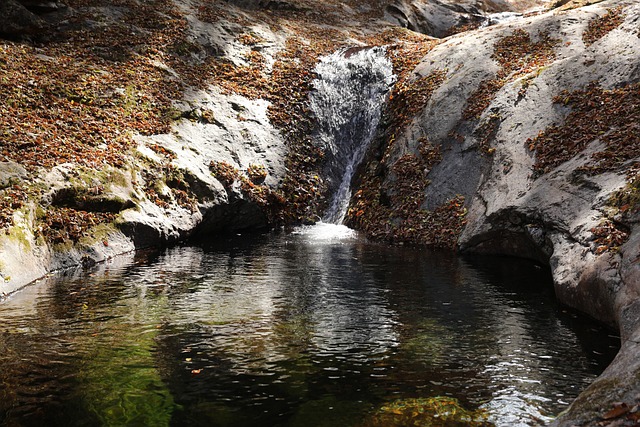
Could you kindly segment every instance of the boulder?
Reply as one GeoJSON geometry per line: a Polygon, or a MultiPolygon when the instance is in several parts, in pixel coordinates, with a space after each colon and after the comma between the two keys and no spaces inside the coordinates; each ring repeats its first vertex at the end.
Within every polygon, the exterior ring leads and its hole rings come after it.
{"type": "Polygon", "coordinates": [[[4,0],[0,5],[0,34],[14,35],[29,34],[43,29],[45,25],[44,21],[39,17],[30,11],[23,5],[14,0],[4,0]]]}
{"type": "Polygon", "coordinates": [[[17,184],[28,176],[26,169],[21,165],[15,162],[10,161],[6,162],[0,162],[0,190],[9,187],[9,186],[17,184]]]}
{"type": "Polygon", "coordinates": [[[476,1],[467,1],[461,2],[457,1],[407,0],[396,0],[385,8],[385,18],[394,24],[411,30],[435,37],[445,37],[453,28],[468,24],[483,22],[482,12],[477,6],[476,1]]]}

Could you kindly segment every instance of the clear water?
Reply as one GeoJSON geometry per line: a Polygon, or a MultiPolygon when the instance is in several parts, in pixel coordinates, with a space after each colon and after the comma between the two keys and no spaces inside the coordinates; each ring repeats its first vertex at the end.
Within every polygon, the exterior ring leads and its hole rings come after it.
{"type": "Polygon", "coordinates": [[[617,350],[618,340],[598,325],[563,309],[554,302],[548,271],[514,259],[470,258],[409,248],[374,245],[359,241],[348,229],[327,225],[323,230],[308,228],[289,234],[220,238],[206,245],[173,248],[161,253],[142,254],[86,270],[49,278],[0,303],[0,424],[15,426],[92,426],[96,425],[195,426],[361,426],[383,404],[409,398],[454,397],[468,410],[484,407],[495,425],[534,425],[559,412],[607,365],[617,350]]]}

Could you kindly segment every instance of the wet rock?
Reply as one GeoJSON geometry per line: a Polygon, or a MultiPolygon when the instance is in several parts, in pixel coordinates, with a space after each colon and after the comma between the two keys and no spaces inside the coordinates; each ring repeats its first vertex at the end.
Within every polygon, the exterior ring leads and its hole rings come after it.
{"type": "Polygon", "coordinates": [[[385,14],[386,19],[395,24],[408,29],[436,37],[445,37],[450,29],[466,24],[473,23],[479,23],[483,20],[480,10],[471,1],[464,5],[457,2],[414,1],[398,0],[386,7],[385,14]]]}

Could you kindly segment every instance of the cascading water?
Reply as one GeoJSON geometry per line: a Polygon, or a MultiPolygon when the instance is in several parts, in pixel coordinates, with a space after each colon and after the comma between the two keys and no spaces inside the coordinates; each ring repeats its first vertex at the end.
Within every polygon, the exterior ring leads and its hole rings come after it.
{"type": "Polygon", "coordinates": [[[313,83],[315,91],[311,93],[310,106],[317,118],[319,126],[318,137],[327,155],[327,168],[326,173],[330,190],[335,192],[330,206],[323,218],[323,223],[341,224],[346,214],[351,195],[350,184],[358,164],[362,161],[368,146],[374,136],[380,119],[382,106],[389,89],[395,81],[391,63],[386,56],[386,49],[382,47],[356,48],[342,49],[321,59],[315,69],[318,77],[313,83]]]}

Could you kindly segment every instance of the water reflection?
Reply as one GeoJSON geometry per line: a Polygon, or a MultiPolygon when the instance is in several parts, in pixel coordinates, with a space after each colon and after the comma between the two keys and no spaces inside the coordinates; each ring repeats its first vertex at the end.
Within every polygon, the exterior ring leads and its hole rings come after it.
{"type": "Polygon", "coordinates": [[[0,421],[13,425],[103,425],[151,425],[266,426],[361,425],[382,404],[400,399],[452,396],[467,408],[485,407],[496,425],[533,425],[560,411],[610,362],[618,343],[599,327],[565,313],[553,301],[548,272],[516,260],[466,259],[444,254],[366,244],[349,235],[322,241],[314,237],[314,232],[268,235],[252,238],[224,238],[199,247],[181,247],[51,279],[26,289],[0,306],[0,421]]]}

